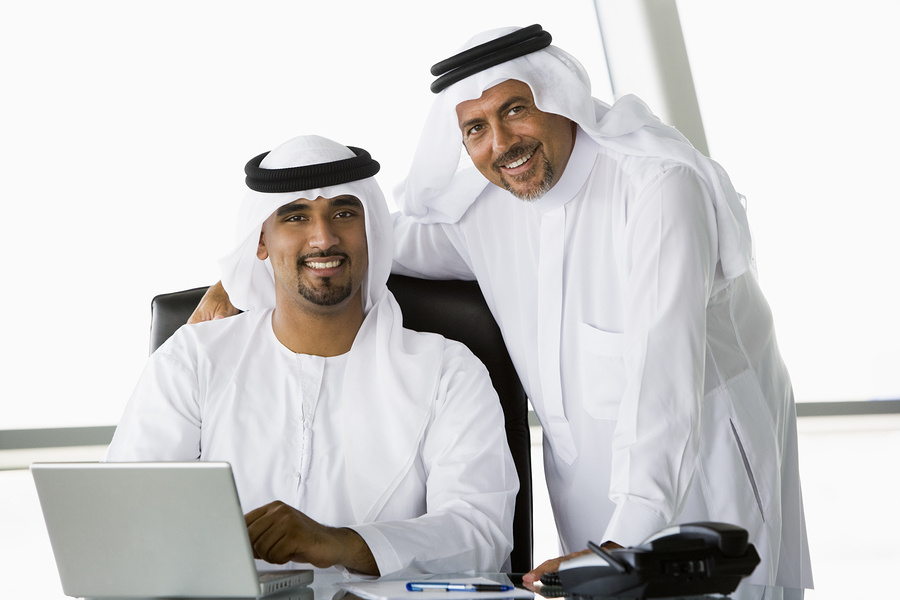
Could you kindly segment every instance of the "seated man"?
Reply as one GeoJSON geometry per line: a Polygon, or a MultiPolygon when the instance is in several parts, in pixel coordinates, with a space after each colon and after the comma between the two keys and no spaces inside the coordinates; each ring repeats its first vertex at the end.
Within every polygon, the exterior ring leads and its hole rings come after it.
{"type": "Polygon", "coordinates": [[[382,192],[373,178],[380,166],[365,153],[313,135],[294,139],[250,161],[246,167],[248,192],[239,212],[237,248],[222,260],[223,284],[236,306],[246,311],[234,318],[184,326],[153,354],[127,406],[105,459],[109,461],[228,461],[232,466],[255,555],[273,564],[301,563],[384,576],[427,572],[500,571],[511,550],[513,510],[519,480],[506,442],[502,410],[485,368],[465,346],[439,336],[403,329],[400,308],[386,286],[393,255],[391,220],[382,192]]]}

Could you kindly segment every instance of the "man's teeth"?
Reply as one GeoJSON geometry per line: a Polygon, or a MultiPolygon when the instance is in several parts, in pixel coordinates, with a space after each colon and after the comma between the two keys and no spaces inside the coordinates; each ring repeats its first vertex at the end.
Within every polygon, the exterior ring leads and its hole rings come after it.
{"type": "Polygon", "coordinates": [[[317,269],[323,269],[334,268],[340,265],[342,261],[340,260],[333,260],[335,261],[322,262],[318,262],[308,261],[307,264],[310,268],[317,269]]]}
{"type": "Polygon", "coordinates": [[[533,152],[505,166],[505,168],[511,169],[520,166],[528,161],[532,156],[533,152]]]}

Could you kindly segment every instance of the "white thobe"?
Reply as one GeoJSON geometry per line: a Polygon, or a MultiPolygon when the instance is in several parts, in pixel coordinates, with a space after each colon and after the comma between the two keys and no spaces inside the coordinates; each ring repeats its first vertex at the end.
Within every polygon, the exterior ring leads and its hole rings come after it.
{"type": "MultiPolygon", "coordinates": [[[[408,422],[391,412],[390,403],[379,408],[371,397],[350,397],[343,391],[349,353],[332,358],[295,354],[279,343],[271,327],[271,310],[255,310],[227,319],[183,327],[153,354],[129,402],[105,459],[111,461],[226,461],[231,464],[244,513],[278,499],[325,525],[351,527],[363,537],[374,555],[382,576],[500,569],[511,551],[513,507],[518,481],[506,441],[502,411],[485,368],[464,345],[445,339],[441,375],[433,384],[433,397],[420,399],[427,417],[413,429],[397,430],[397,422],[408,422]],[[414,456],[393,456],[391,439],[412,439],[414,456]],[[386,473],[375,489],[354,479],[353,472],[386,473]],[[376,507],[366,514],[359,514],[359,506],[376,507]]],[[[432,335],[406,331],[409,336],[432,335]]],[[[278,568],[259,561],[266,568],[278,568]]]]}
{"type": "Polygon", "coordinates": [[[563,553],[582,550],[589,540],[634,545],[660,529],[679,522],[706,520],[731,522],[747,529],[763,560],[750,580],[768,585],[812,587],[797,461],[796,419],[791,384],[776,345],[771,314],[752,271],[728,281],[719,265],[715,206],[702,181],[692,169],[674,161],[625,155],[598,145],[579,128],[573,153],[560,180],[545,196],[529,204],[490,184],[456,223],[422,225],[395,214],[395,272],[434,278],[477,279],[502,333],[517,370],[544,431],[544,468],[563,553]]]}

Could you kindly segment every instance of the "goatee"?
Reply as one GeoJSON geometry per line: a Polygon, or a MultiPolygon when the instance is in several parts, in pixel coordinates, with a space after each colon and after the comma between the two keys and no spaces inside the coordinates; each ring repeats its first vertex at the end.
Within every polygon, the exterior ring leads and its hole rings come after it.
{"type": "MultiPolygon", "coordinates": [[[[543,175],[538,186],[526,191],[521,191],[513,187],[509,180],[506,176],[501,176],[501,182],[504,188],[514,196],[519,199],[528,202],[536,201],[550,190],[553,184],[553,169],[547,158],[543,156],[543,175]]],[[[528,178],[536,167],[532,167],[529,171],[519,177],[528,178]]]]}
{"type": "MultiPolygon", "coordinates": [[[[330,278],[321,278],[318,286],[314,288],[305,285],[300,274],[304,268],[304,263],[311,258],[324,257],[325,253],[315,253],[298,258],[297,262],[298,278],[298,293],[311,303],[321,306],[333,306],[339,304],[349,298],[352,292],[353,284],[352,277],[343,285],[337,284],[330,278]]],[[[352,261],[349,256],[344,253],[332,253],[327,256],[339,255],[343,258],[348,269],[352,261]]]]}

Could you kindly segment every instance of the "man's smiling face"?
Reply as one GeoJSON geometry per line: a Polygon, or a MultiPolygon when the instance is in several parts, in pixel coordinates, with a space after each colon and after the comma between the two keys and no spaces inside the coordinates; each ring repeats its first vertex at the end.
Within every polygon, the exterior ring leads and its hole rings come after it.
{"type": "Polygon", "coordinates": [[[506,189],[520,199],[532,201],[546,193],[561,177],[574,146],[575,124],[565,117],[541,111],[535,106],[532,92],[528,85],[518,80],[508,80],[484,91],[480,98],[459,103],[456,109],[464,144],[476,168],[491,182],[506,189]]]}
{"type": "Polygon", "coordinates": [[[263,225],[257,255],[262,260],[269,258],[275,274],[276,288],[279,294],[288,294],[299,304],[315,311],[344,306],[359,295],[362,282],[368,268],[368,255],[364,209],[359,199],[348,195],[328,199],[320,197],[313,201],[302,198],[281,207],[270,216],[263,225]]]}

